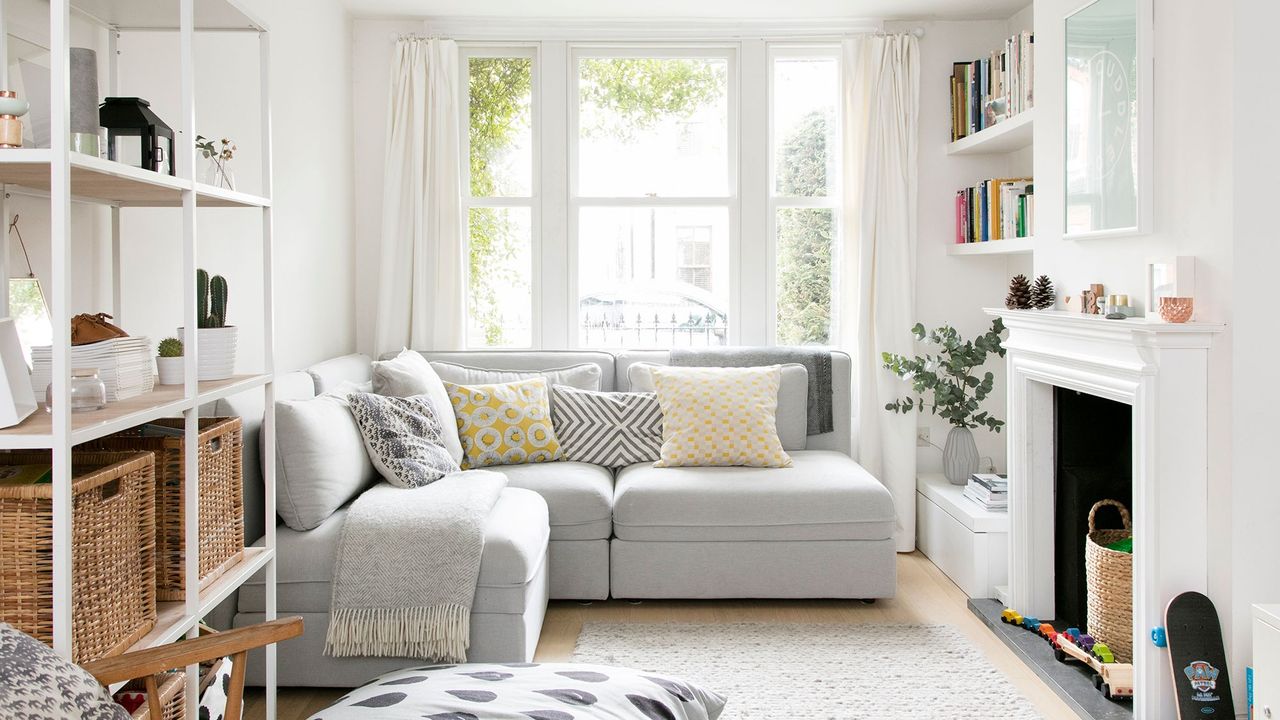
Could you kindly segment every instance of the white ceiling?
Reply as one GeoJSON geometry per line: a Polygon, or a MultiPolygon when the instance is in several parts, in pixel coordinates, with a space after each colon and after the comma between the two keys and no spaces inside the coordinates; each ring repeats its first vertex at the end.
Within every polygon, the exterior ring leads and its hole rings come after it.
{"type": "Polygon", "coordinates": [[[559,18],[650,18],[751,19],[875,18],[888,19],[984,19],[1007,18],[1029,4],[1029,0],[786,0],[604,0],[343,0],[354,16],[362,17],[448,17],[559,18]]]}

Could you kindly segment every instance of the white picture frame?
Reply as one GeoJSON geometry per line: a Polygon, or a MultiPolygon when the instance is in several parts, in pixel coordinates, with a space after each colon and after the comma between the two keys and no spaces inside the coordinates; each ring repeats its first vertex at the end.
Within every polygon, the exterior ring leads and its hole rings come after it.
{"type": "Polygon", "coordinates": [[[1159,309],[1159,297],[1194,297],[1195,285],[1195,256],[1179,256],[1157,259],[1147,263],[1146,276],[1145,312],[1150,317],[1158,317],[1159,309]]]}

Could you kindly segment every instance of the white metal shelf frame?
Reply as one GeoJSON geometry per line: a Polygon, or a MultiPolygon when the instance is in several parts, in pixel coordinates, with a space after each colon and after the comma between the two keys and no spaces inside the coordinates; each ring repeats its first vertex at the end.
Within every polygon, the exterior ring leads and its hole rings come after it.
{"type": "MultiPolygon", "coordinates": [[[[0,218],[9,219],[4,198],[9,190],[49,198],[52,271],[48,292],[53,329],[53,411],[47,419],[48,426],[21,428],[0,438],[2,447],[44,447],[52,449],[54,527],[53,580],[54,649],[66,658],[71,654],[72,521],[71,454],[73,445],[126,426],[181,411],[188,441],[185,447],[185,602],[165,606],[155,629],[138,646],[146,647],[197,635],[197,621],[260,570],[266,573],[266,618],[276,617],[274,450],[274,327],[270,73],[269,29],[232,0],[197,0],[180,0],[172,19],[137,0],[50,0],[50,149],[0,150],[0,218]],[[121,316],[120,208],[182,206],[184,325],[196,328],[195,279],[199,206],[255,208],[262,213],[263,313],[263,373],[201,386],[196,376],[200,351],[197,333],[186,339],[183,394],[158,393],[147,403],[95,424],[74,426],[69,408],[71,287],[71,202],[93,202],[111,207],[113,310],[121,316]],[[178,176],[170,177],[76,154],[70,150],[69,75],[70,21],[72,11],[107,28],[110,54],[109,94],[114,95],[117,84],[116,40],[122,31],[167,31],[179,34],[181,77],[182,120],[176,148],[178,176]],[[201,593],[199,585],[198,417],[201,403],[260,387],[264,393],[263,444],[266,537],[264,547],[249,550],[242,562],[201,593]],[[214,188],[195,181],[195,32],[202,30],[254,32],[260,43],[259,72],[262,124],[262,197],[214,188]]],[[[266,717],[276,717],[275,647],[266,649],[266,717]]],[[[197,716],[198,674],[194,666],[188,668],[187,717],[197,716]]],[[[8,232],[0,241],[0,269],[8,276],[8,232]]],[[[7,315],[7,291],[0,294],[0,311],[7,315]]],[[[0,4],[0,37],[6,31],[0,4]]]]}

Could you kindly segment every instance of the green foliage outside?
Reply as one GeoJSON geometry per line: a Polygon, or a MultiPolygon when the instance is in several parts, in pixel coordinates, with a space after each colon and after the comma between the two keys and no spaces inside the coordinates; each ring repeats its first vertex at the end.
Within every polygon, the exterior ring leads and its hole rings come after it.
{"type": "MultiPolygon", "coordinates": [[[[608,134],[622,140],[629,140],[635,131],[644,129],[669,116],[691,116],[696,109],[718,97],[725,82],[723,67],[694,60],[612,58],[583,60],[580,65],[580,101],[600,110],[582,131],[586,135],[608,134]]],[[[471,58],[469,67],[470,117],[470,172],[472,197],[512,195],[518,188],[506,187],[499,168],[493,165],[526,129],[533,61],[526,58],[471,58]]],[[[527,241],[505,209],[473,208],[470,215],[469,296],[470,313],[483,329],[485,345],[501,345],[508,341],[504,336],[496,293],[499,287],[527,287],[527,278],[509,266],[527,241]]]]}
{"type": "Polygon", "coordinates": [[[938,354],[909,357],[888,353],[882,353],[884,367],[910,382],[914,394],[887,404],[884,409],[894,412],[907,413],[928,409],[954,426],[972,429],[982,427],[999,432],[1004,423],[980,408],[980,403],[987,398],[993,388],[994,378],[992,372],[986,372],[981,379],[973,371],[983,365],[991,353],[1004,358],[1006,352],[1001,337],[1005,327],[999,317],[993,320],[990,330],[971,341],[965,341],[953,327],[944,325],[927,333],[923,325],[918,323],[911,329],[918,342],[926,341],[941,348],[938,354]]]}
{"type": "MultiPolygon", "coordinates": [[[[831,209],[819,208],[784,208],[778,212],[776,253],[777,343],[787,345],[824,345],[830,343],[832,288],[832,254],[835,223],[831,209]]],[[[831,119],[828,113],[812,112],[805,116],[792,134],[784,139],[779,149],[778,192],[781,196],[804,197],[822,196],[828,191],[827,174],[827,129],[831,119]]]]}

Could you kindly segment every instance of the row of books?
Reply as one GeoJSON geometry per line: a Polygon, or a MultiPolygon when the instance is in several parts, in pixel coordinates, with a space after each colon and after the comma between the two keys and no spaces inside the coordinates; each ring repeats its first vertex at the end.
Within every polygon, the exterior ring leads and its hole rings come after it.
{"type": "Polygon", "coordinates": [[[965,497],[987,510],[1007,510],[1008,504],[1008,484],[1007,475],[1002,475],[991,473],[975,473],[970,476],[963,493],[965,497]]]}
{"type": "Polygon", "coordinates": [[[1034,100],[1033,68],[1034,34],[1025,31],[1006,39],[1002,50],[992,51],[988,57],[966,62],[954,62],[951,79],[952,141],[971,135],[1032,107],[1034,100]]]}
{"type": "MultiPolygon", "coordinates": [[[[153,372],[151,343],[146,336],[131,336],[71,347],[71,369],[94,368],[106,387],[106,400],[112,402],[136,396],[153,390],[155,378],[153,372]]],[[[32,350],[32,386],[37,398],[44,399],[46,389],[52,380],[52,346],[34,346],[32,350]]]]}
{"type": "Polygon", "coordinates": [[[955,199],[955,240],[957,244],[984,242],[1029,236],[1034,225],[1034,188],[1032,177],[1018,178],[997,178],[984,181],[972,187],[957,191],[955,199]]]}

